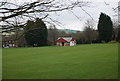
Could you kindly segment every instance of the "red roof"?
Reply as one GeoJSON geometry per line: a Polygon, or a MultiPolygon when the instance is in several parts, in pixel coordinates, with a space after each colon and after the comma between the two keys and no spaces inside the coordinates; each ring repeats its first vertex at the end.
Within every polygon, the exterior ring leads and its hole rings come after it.
{"type": "Polygon", "coordinates": [[[74,41],[75,39],[73,37],[71,41],[74,41]]]}
{"type": "Polygon", "coordinates": [[[71,37],[62,37],[60,38],[59,38],[55,41],[58,42],[68,42],[76,40],[71,37]]]}
{"type": "Polygon", "coordinates": [[[67,41],[62,38],[59,39],[55,41],[58,42],[69,42],[67,41]]]}

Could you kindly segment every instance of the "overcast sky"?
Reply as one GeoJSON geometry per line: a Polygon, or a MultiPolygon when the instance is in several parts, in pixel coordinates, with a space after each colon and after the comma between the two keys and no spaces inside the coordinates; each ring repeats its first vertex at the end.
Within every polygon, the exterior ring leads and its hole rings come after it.
{"type": "MultiPolygon", "coordinates": [[[[89,13],[91,16],[91,17],[89,15],[84,12],[84,11],[79,8],[76,8],[71,11],[73,12],[69,11],[65,11],[67,10],[57,13],[57,15],[55,14],[51,14],[52,18],[53,18],[59,21],[64,25],[61,26],[55,26],[60,29],[63,28],[67,29],[78,30],[82,31],[84,28],[85,23],[87,19],[92,19],[90,18],[92,17],[94,20],[95,26],[96,24],[95,28],[97,28],[97,23],[101,12],[102,12],[110,16],[112,20],[117,20],[118,17],[114,16],[115,14],[115,13],[112,9],[112,8],[116,8],[118,5],[119,0],[84,0],[82,1],[87,1],[92,2],[88,4],[88,7],[83,7],[83,9],[85,9],[87,13],[89,13]]],[[[24,1],[28,1],[26,2],[32,1],[36,1],[34,0],[9,0],[7,1],[13,2],[24,3],[24,1]]],[[[0,1],[4,1],[2,0],[0,0],[0,1]]],[[[64,1],[66,0],[62,0],[64,1]]]]}
{"type": "MultiPolygon", "coordinates": [[[[87,19],[91,19],[91,17],[79,8],[75,8],[75,9],[71,11],[73,12],[68,11],[64,11],[59,13],[60,15],[61,16],[56,16],[54,15],[52,16],[58,20],[63,23],[63,28],[76,30],[81,30],[81,32],[84,28],[85,23],[87,19]],[[74,14],[71,13],[74,12],[74,14]],[[77,17],[75,16],[76,14],[77,16],[77,17]],[[78,16],[79,18],[79,19],[77,18],[78,16]]],[[[88,0],[92,2],[88,5],[91,7],[83,7],[92,17],[94,20],[95,26],[95,30],[97,27],[97,23],[101,12],[102,12],[110,16],[112,20],[117,20],[117,18],[119,17],[115,16],[115,12],[111,9],[114,8],[116,8],[118,5],[118,1],[120,0],[88,0]]],[[[57,26],[57,28],[62,28],[62,27],[57,26]]]]}

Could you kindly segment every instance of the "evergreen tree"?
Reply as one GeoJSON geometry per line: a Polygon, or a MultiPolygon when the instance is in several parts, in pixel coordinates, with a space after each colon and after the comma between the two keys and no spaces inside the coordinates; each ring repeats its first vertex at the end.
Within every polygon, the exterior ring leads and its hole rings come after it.
{"type": "Polygon", "coordinates": [[[45,24],[41,19],[37,18],[35,22],[31,21],[28,21],[26,26],[25,29],[26,27],[25,31],[26,33],[25,34],[25,38],[27,42],[28,45],[31,46],[46,46],[47,44],[47,34],[48,36],[47,28],[45,24]]]}
{"type": "Polygon", "coordinates": [[[107,15],[103,13],[101,13],[100,16],[98,24],[98,26],[99,38],[97,38],[101,41],[103,41],[107,42],[111,40],[112,38],[113,29],[113,25],[110,17],[107,15]]]}
{"type": "Polygon", "coordinates": [[[31,32],[32,30],[33,27],[34,29],[34,22],[33,21],[29,21],[28,19],[27,25],[25,27],[25,39],[26,41],[28,46],[33,46],[34,42],[32,39],[34,39],[31,37],[33,37],[31,32]],[[30,41],[29,42],[29,40],[30,40],[30,41]]]}

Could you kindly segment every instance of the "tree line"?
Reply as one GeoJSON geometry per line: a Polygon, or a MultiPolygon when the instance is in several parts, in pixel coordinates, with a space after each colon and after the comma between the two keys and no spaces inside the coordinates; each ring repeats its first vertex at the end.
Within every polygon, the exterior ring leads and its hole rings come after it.
{"type": "Polygon", "coordinates": [[[95,43],[109,42],[113,40],[119,41],[120,40],[119,35],[120,31],[116,31],[119,30],[119,26],[117,24],[119,23],[115,22],[112,22],[111,18],[107,15],[105,13],[101,13],[99,19],[97,27],[97,29],[94,29],[94,22],[91,20],[87,20],[85,23],[84,30],[82,31],[78,31],[75,33],[67,33],[63,31],[59,31],[55,26],[55,25],[50,26],[48,30],[45,24],[42,20],[37,18],[35,22],[31,21],[28,21],[26,26],[25,27],[25,31],[29,31],[25,33],[25,38],[28,45],[33,46],[41,46],[50,45],[54,45],[56,44],[55,41],[58,37],[67,37],[71,36],[71,37],[75,38],[78,44],[95,43]],[[31,29],[33,30],[30,30],[31,29]]]}
{"type": "Polygon", "coordinates": [[[52,32],[56,33],[55,35],[55,36],[52,36],[50,37],[56,38],[58,38],[56,37],[54,37],[57,35],[58,37],[60,36],[70,36],[74,37],[77,41],[78,44],[92,43],[96,43],[109,42],[113,40],[115,41],[119,41],[120,39],[120,26],[119,26],[117,21],[112,21],[110,17],[104,13],[101,13],[99,19],[98,24],[97,22],[98,26],[97,24],[97,29],[95,29],[95,25],[93,21],[88,19],[85,23],[85,25],[83,31],[77,31],[76,33],[72,33],[58,32],[58,31],[55,27],[50,29],[52,32]]]}
{"type": "MultiPolygon", "coordinates": [[[[21,31],[20,30],[16,30],[19,32],[20,31],[23,36],[21,38],[23,43],[24,41],[26,45],[24,46],[36,47],[43,46],[54,45],[56,44],[55,40],[59,37],[72,37],[76,39],[78,45],[79,44],[85,44],[98,43],[107,42],[105,43],[112,41],[112,40],[119,41],[120,41],[120,25],[119,27],[118,22],[112,22],[111,18],[107,15],[105,13],[101,13],[99,19],[97,27],[97,29],[95,29],[95,25],[93,21],[91,20],[87,20],[85,23],[83,31],[78,31],[75,33],[67,33],[63,31],[59,31],[55,26],[56,25],[51,25],[48,29],[47,27],[43,20],[39,18],[37,18],[34,20],[28,20],[24,27],[23,27],[21,31]]],[[[17,34],[16,31],[15,33],[17,34]]],[[[20,40],[19,42],[21,42],[20,40]]],[[[20,33],[19,34],[20,36],[20,33]]]]}

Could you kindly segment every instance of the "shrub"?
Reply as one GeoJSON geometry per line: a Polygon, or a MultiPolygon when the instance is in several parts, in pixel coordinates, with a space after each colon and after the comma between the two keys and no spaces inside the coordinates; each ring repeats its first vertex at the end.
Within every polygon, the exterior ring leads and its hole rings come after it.
{"type": "Polygon", "coordinates": [[[117,41],[115,40],[113,40],[109,42],[107,43],[117,43],[117,41]]]}

